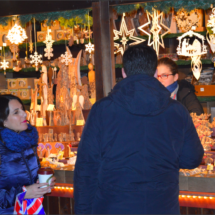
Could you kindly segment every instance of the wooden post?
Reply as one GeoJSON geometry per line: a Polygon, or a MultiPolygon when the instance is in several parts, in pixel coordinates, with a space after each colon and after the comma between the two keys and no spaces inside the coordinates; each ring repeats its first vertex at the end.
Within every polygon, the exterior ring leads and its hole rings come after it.
{"type": "Polygon", "coordinates": [[[113,25],[110,19],[111,19],[112,11],[109,7],[109,1],[101,1],[92,3],[93,13],[93,34],[95,49],[95,56],[94,54],[95,61],[95,65],[96,87],[96,101],[108,95],[111,90],[115,84],[115,64],[114,55],[113,32],[113,25]]]}

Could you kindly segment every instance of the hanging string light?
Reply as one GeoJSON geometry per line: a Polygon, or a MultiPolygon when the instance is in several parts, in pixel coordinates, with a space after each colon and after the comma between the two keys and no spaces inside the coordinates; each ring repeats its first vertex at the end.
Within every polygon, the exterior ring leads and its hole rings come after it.
{"type": "Polygon", "coordinates": [[[9,62],[6,62],[5,57],[5,48],[4,47],[6,47],[6,43],[3,43],[3,51],[4,58],[3,62],[0,62],[1,64],[1,69],[2,67],[4,71],[4,75],[6,75],[6,69],[9,68],[9,64],[8,66],[9,62]]]}
{"type": "Polygon", "coordinates": [[[90,31],[89,17],[89,12],[88,14],[88,25],[89,39],[89,43],[85,45],[86,47],[85,51],[88,52],[89,52],[90,56],[89,56],[91,59],[91,54],[94,50],[94,44],[91,43],[90,38],[90,33],[91,29],[90,31]]]}

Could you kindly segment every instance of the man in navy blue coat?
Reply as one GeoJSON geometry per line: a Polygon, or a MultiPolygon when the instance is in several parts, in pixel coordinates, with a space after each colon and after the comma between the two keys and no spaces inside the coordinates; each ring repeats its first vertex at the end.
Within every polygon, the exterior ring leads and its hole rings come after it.
{"type": "Polygon", "coordinates": [[[157,57],[155,52],[151,47],[140,45],[128,47],[123,56],[124,79],[116,85],[108,97],[102,99],[94,104],[86,122],[78,150],[77,160],[75,168],[74,185],[75,213],[78,214],[180,214],[178,197],[179,191],[179,168],[192,169],[197,167],[201,162],[203,155],[203,149],[194,126],[191,118],[188,112],[183,105],[176,101],[171,99],[168,91],[158,80],[153,77],[157,66],[157,57]]]}

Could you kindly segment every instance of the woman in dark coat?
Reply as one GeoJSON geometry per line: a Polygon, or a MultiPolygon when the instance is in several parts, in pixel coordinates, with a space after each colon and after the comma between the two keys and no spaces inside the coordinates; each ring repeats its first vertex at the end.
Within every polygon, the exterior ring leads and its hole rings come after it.
{"type": "Polygon", "coordinates": [[[195,90],[194,86],[185,80],[178,81],[178,68],[175,62],[168,58],[162,58],[158,60],[157,73],[157,79],[169,90],[171,94],[171,98],[172,98],[178,101],[184,105],[190,113],[195,113],[198,115],[204,113],[203,109],[195,94],[195,90]]]}
{"type": "Polygon", "coordinates": [[[52,181],[51,187],[39,188],[44,185],[48,185],[47,183],[41,184],[37,181],[37,173],[39,168],[39,164],[37,155],[37,151],[38,133],[35,127],[27,124],[26,115],[22,101],[18,97],[10,95],[0,96],[0,165],[0,214],[13,214],[16,195],[23,192],[23,185],[27,190],[25,195],[25,199],[38,198],[42,196],[46,193],[50,192],[50,188],[54,187],[54,182],[52,181]]]}

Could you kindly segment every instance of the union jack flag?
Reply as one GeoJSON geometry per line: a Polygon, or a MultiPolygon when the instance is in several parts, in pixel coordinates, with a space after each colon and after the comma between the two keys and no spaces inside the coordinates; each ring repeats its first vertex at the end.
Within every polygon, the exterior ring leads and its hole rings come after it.
{"type": "Polygon", "coordinates": [[[45,212],[42,204],[43,200],[43,197],[31,199],[24,199],[26,192],[27,191],[25,187],[23,187],[24,192],[20,193],[16,196],[16,200],[14,208],[14,214],[20,215],[23,214],[36,214],[45,215],[45,212]]]}

